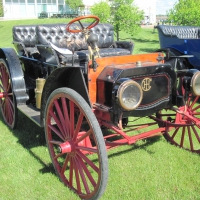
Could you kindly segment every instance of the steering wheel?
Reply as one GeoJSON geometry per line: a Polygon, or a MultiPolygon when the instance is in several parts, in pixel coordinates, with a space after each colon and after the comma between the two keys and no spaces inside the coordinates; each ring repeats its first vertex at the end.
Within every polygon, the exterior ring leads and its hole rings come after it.
{"type": "Polygon", "coordinates": [[[92,28],[98,24],[100,19],[98,19],[100,18],[94,15],[88,15],[86,16],[82,16],[75,18],[68,23],[66,28],[68,32],[75,33],[77,33],[82,32],[82,31],[87,29],[88,30],[92,28]],[[82,19],[88,19],[86,18],[90,18],[95,20],[86,27],[85,28],[81,22],[82,19]],[[80,30],[70,29],[70,26],[76,22],[78,21],[81,27],[81,29],[80,30]]]}

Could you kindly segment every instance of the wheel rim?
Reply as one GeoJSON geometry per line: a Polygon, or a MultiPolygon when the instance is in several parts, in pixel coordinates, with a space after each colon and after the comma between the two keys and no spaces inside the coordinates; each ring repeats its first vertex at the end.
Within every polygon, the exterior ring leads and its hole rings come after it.
{"type": "Polygon", "coordinates": [[[10,76],[10,72],[9,74],[8,68],[6,64],[3,60],[0,60],[0,99],[0,106],[3,117],[5,122],[10,128],[14,128],[16,123],[16,105],[15,98],[13,94],[12,86],[12,82],[10,76]]]}
{"type": "Polygon", "coordinates": [[[200,106],[198,102],[199,98],[200,97],[194,97],[190,96],[186,104],[186,106],[183,106],[178,108],[179,113],[178,111],[176,114],[171,112],[172,113],[167,114],[167,120],[171,122],[172,124],[168,127],[166,129],[164,136],[168,141],[174,145],[175,145],[193,152],[200,153],[200,136],[199,132],[200,122],[200,106]],[[186,116],[180,113],[182,112],[186,112],[187,116],[186,116]]]}
{"type": "Polygon", "coordinates": [[[55,93],[49,102],[46,111],[45,128],[47,143],[52,161],[55,169],[59,177],[63,183],[78,194],[81,198],[88,199],[93,199],[93,197],[99,193],[100,189],[103,193],[102,184],[102,163],[101,150],[102,146],[96,141],[95,128],[94,124],[90,124],[91,122],[85,112],[77,102],[70,96],[65,93],[55,93]]]}

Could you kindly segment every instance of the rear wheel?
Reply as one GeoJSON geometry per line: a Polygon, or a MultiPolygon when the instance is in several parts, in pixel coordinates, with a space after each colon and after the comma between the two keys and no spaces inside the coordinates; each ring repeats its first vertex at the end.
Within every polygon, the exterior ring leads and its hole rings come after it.
{"type": "Polygon", "coordinates": [[[76,92],[67,88],[60,88],[53,91],[48,100],[45,111],[45,132],[47,144],[54,167],[61,181],[67,186],[78,194],[81,199],[99,199],[103,193],[106,187],[108,175],[108,162],[105,144],[101,130],[92,110],[83,98],[76,92]]]}
{"type": "Polygon", "coordinates": [[[187,102],[185,106],[183,106],[179,107],[177,112],[173,111],[170,110],[165,113],[159,114],[160,117],[164,123],[165,120],[171,123],[167,126],[165,131],[163,135],[167,141],[168,141],[172,144],[188,150],[193,152],[200,153],[200,110],[199,97],[195,97],[191,95],[190,95],[187,102]]]}
{"type": "Polygon", "coordinates": [[[17,110],[15,97],[13,91],[12,85],[12,81],[10,75],[10,74],[7,63],[2,59],[0,59],[0,107],[2,114],[3,118],[5,122],[10,128],[14,129],[16,125],[17,119],[17,110]]]}

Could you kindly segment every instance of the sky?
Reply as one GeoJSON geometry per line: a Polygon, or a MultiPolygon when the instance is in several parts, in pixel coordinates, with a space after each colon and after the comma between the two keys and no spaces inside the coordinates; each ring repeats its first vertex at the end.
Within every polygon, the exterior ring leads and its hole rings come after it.
{"type": "MultiPolygon", "coordinates": [[[[179,0],[134,0],[134,2],[140,2],[140,4],[142,3],[144,5],[149,5],[151,1],[154,2],[156,1],[156,14],[166,14],[166,11],[173,7],[173,5],[179,0]]],[[[84,5],[92,5],[96,2],[98,2],[101,0],[83,0],[84,5]]]]}
{"type": "MultiPolygon", "coordinates": [[[[174,4],[178,1],[176,0],[157,0],[156,3],[156,14],[166,14],[166,11],[172,8],[173,8],[174,4]]],[[[150,0],[145,0],[148,1],[152,1],[150,0]]]]}

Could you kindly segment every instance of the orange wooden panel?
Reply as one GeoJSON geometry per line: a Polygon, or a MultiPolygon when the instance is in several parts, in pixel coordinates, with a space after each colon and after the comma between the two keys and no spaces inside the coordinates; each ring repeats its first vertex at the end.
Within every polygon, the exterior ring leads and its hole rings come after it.
{"type": "MultiPolygon", "coordinates": [[[[111,57],[97,58],[96,61],[98,65],[98,66],[95,72],[94,72],[92,68],[89,68],[89,76],[88,74],[89,82],[89,96],[92,104],[94,104],[96,101],[96,80],[99,75],[106,66],[114,65],[119,64],[123,64],[134,63],[138,61],[145,62],[159,62],[157,61],[158,55],[158,53],[150,53],[148,54],[139,54],[135,55],[119,56],[111,57]]],[[[90,66],[92,62],[90,60],[89,65],[90,66]]]]}

